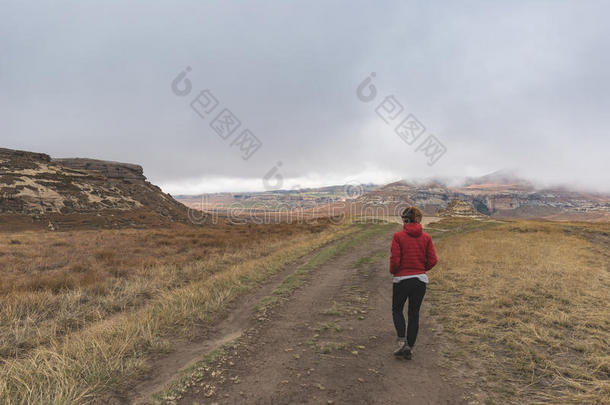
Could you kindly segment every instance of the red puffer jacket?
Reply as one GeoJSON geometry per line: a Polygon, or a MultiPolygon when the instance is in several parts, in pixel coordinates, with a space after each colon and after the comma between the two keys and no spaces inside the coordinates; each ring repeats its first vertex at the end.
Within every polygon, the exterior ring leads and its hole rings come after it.
{"type": "Polygon", "coordinates": [[[397,232],[393,235],[393,239],[391,247],[390,271],[395,277],[422,274],[434,267],[437,262],[437,258],[431,237],[422,231],[422,226],[418,223],[406,223],[402,232],[397,232]]]}

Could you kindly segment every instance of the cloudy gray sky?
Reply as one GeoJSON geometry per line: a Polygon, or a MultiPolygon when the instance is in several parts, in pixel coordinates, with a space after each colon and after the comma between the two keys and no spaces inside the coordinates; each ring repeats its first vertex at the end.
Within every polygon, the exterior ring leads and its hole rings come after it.
{"type": "Polygon", "coordinates": [[[45,152],[55,157],[88,157],[142,164],[149,179],[173,194],[264,189],[262,178],[278,163],[284,187],[311,186],[363,181],[380,183],[411,177],[482,175],[503,168],[513,168],[543,183],[568,183],[591,189],[610,191],[608,158],[610,118],[610,1],[448,1],[444,2],[370,1],[104,1],[2,1],[0,12],[0,146],[45,152]],[[406,144],[393,129],[407,114],[414,114],[427,130],[413,145],[406,144]],[[242,125],[224,141],[209,124],[223,108],[229,108],[242,125]],[[446,148],[446,152],[432,167],[418,145],[432,133],[446,148]],[[233,141],[248,128],[263,144],[247,161],[233,141]],[[390,95],[404,107],[401,114],[387,125],[375,112],[376,107],[390,95]],[[220,104],[203,119],[189,105],[207,88],[220,104]],[[372,102],[362,102],[356,95],[356,87],[373,71],[377,96],[372,102]],[[192,91],[180,97],[172,92],[171,83],[188,65],[192,91]]]}

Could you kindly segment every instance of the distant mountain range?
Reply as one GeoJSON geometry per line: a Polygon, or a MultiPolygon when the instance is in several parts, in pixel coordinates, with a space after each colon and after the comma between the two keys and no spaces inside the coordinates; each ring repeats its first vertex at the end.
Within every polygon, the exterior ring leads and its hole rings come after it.
{"type": "Polygon", "coordinates": [[[471,216],[485,215],[504,218],[538,218],[605,221],[610,221],[610,196],[606,194],[581,192],[559,187],[553,188],[540,188],[508,171],[502,171],[476,178],[466,178],[458,187],[441,180],[404,180],[381,186],[370,184],[353,184],[293,190],[239,193],[220,193],[172,197],[147,180],[140,165],[80,158],[54,159],[45,154],[0,148],[0,230],[15,229],[42,229],[61,230],[81,228],[147,227],[189,221],[188,208],[232,214],[232,207],[237,206],[245,213],[301,211],[314,216],[334,215],[349,211],[356,215],[382,211],[391,215],[406,205],[416,205],[429,215],[450,215],[455,214],[471,216]]]}
{"type": "MultiPolygon", "coordinates": [[[[502,218],[539,218],[605,221],[610,219],[610,196],[598,193],[589,193],[571,190],[564,187],[546,188],[538,188],[533,183],[519,177],[510,171],[503,170],[479,177],[463,179],[457,186],[439,179],[417,180],[404,180],[381,186],[372,184],[360,185],[344,185],[296,190],[280,190],[263,192],[206,194],[195,196],[177,196],[176,199],[192,208],[205,210],[212,209],[228,209],[232,206],[237,206],[254,211],[276,211],[278,207],[313,211],[321,215],[331,212],[336,213],[346,210],[357,213],[381,212],[378,208],[383,208],[385,213],[393,213],[404,205],[416,205],[429,215],[437,215],[443,211],[446,216],[449,204],[454,199],[462,201],[471,206],[479,214],[502,218]]],[[[461,203],[460,210],[466,210],[465,206],[461,203]]]]}
{"type": "Polygon", "coordinates": [[[526,217],[556,219],[591,220],[605,221],[610,219],[610,195],[575,191],[563,187],[551,188],[538,188],[529,181],[522,179],[507,171],[499,171],[482,177],[466,179],[460,186],[449,186],[439,181],[424,182],[402,181],[391,183],[365,194],[358,199],[358,203],[368,205],[379,205],[390,206],[407,203],[421,207],[427,214],[435,214],[442,210],[446,209],[451,200],[456,199],[467,202],[481,214],[507,218],[526,217]]]}

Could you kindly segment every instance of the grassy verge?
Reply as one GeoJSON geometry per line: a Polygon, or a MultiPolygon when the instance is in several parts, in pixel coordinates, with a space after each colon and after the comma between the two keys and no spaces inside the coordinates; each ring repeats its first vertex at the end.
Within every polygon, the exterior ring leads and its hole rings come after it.
{"type": "MultiPolygon", "coordinates": [[[[161,291],[144,306],[136,310],[124,312],[67,335],[65,339],[32,349],[22,357],[5,359],[0,368],[0,404],[78,404],[92,402],[106,392],[125,387],[148,368],[147,357],[151,352],[171,350],[171,340],[176,337],[186,337],[211,320],[235,297],[253,288],[261,281],[280,270],[284,265],[329,242],[358,231],[360,226],[347,227],[337,227],[316,233],[302,233],[272,245],[275,250],[264,247],[266,253],[238,262],[227,263],[214,273],[210,273],[197,262],[189,263],[189,272],[206,274],[205,278],[195,279],[165,292],[161,291]]],[[[149,270],[152,277],[157,270],[163,274],[163,269],[153,269],[149,270]]]]}
{"type": "Polygon", "coordinates": [[[492,220],[484,220],[465,218],[456,217],[454,218],[447,218],[440,221],[429,224],[425,229],[434,239],[434,241],[480,230],[492,228],[500,225],[504,223],[504,221],[492,220]]]}
{"type": "Polygon", "coordinates": [[[579,224],[572,226],[561,223],[523,221],[498,224],[492,227],[463,224],[473,232],[463,233],[450,231],[449,237],[441,238],[436,245],[440,261],[432,272],[429,296],[432,314],[439,320],[451,346],[445,353],[448,366],[474,378],[466,378],[487,394],[486,403],[604,404],[610,402],[610,312],[608,308],[610,282],[607,237],[610,226],[579,224]]]}
{"type": "Polygon", "coordinates": [[[389,249],[381,251],[380,251],[373,254],[372,255],[364,256],[359,259],[354,263],[354,267],[359,268],[361,268],[373,263],[380,259],[385,257],[389,257],[389,249]]]}

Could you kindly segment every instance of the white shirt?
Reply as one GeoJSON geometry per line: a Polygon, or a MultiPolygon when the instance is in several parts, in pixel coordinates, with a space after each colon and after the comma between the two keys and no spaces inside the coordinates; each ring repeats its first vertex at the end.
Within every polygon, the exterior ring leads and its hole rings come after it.
{"type": "Polygon", "coordinates": [[[425,283],[426,283],[430,282],[426,274],[420,274],[416,275],[411,275],[405,276],[393,277],[393,283],[398,283],[403,280],[411,278],[417,278],[421,281],[425,283]]]}

